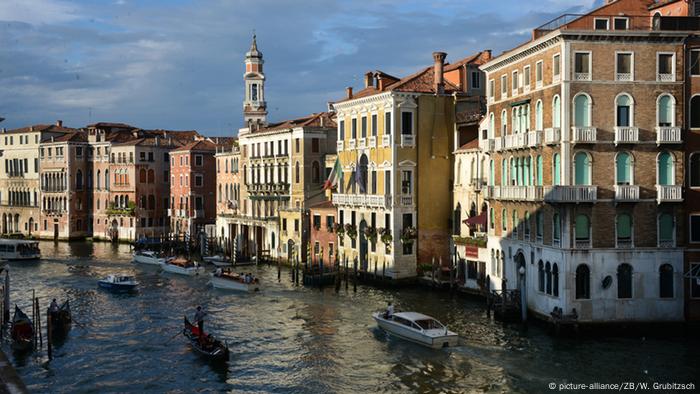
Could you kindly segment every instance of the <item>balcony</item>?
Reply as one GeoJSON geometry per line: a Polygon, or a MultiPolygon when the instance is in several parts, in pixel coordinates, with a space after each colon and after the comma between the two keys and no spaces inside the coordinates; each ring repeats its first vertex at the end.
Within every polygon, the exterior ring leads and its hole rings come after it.
{"type": "Polygon", "coordinates": [[[500,187],[496,186],[485,186],[483,189],[483,195],[484,199],[499,199],[500,197],[500,187]]]}
{"type": "Polygon", "coordinates": [[[174,215],[174,211],[176,210],[168,208],[170,209],[167,209],[167,214],[169,217],[173,217],[174,215]]]}
{"type": "Polygon", "coordinates": [[[597,186],[591,186],[587,185],[583,186],[579,185],[571,186],[566,186],[559,185],[555,186],[544,186],[544,200],[548,202],[569,203],[582,203],[595,202],[597,199],[597,186]]]}
{"type": "Polygon", "coordinates": [[[615,81],[631,81],[633,80],[632,75],[631,73],[616,73],[615,79],[617,80],[615,81]]]}
{"type": "Polygon", "coordinates": [[[368,139],[368,147],[371,148],[376,148],[377,146],[377,137],[375,136],[370,136],[368,139]]]}
{"type": "Polygon", "coordinates": [[[638,185],[614,185],[615,196],[615,200],[619,202],[628,202],[639,201],[640,189],[638,185]]]}
{"type": "Polygon", "coordinates": [[[669,143],[676,144],[682,142],[681,131],[681,127],[665,126],[659,126],[655,127],[657,138],[656,140],[657,144],[664,144],[669,143]]]}
{"type": "Polygon", "coordinates": [[[344,149],[344,141],[340,140],[341,141],[337,141],[337,152],[342,152],[344,149]]]}
{"type": "Polygon", "coordinates": [[[558,144],[561,140],[561,129],[557,127],[558,128],[549,128],[545,129],[544,138],[544,143],[548,145],[558,144]]]}
{"type": "Polygon", "coordinates": [[[595,143],[597,140],[597,129],[594,127],[578,127],[574,126],[572,129],[572,136],[571,140],[575,143],[595,143]]]}
{"type": "Polygon", "coordinates": [[[352,139],[348,141],[348,149],[350,150],[354,150],[356,147],[356,140],[354,139],[352,139]]]}
{"type": "Polygon", "coordinates": [[[542,186],[504,186],[500,187],[494,187],[500,190],[494,190],[496,195],[492,198],[504,200],[525,201],[534,201],[543,198],[543,190],[542,186]]]}
{"type": "Polygon", "coordinates": [[[589,81],[591,80],[591,76],[590,72],[576,72],[575,74],[574,72],[574,77],[575,81],[589,81]]]}
{"type": "Polygon", "coordinates": [[[401,141],[400,143],[402,147],[413,147],[415,143],[415,135],[401,134],[401,141]]]}
{"type": "Polygon", "coordinates": [[[533,148],[538,146],[542,144],[542,131],[532,131],[527,133],[527,143],[528,147],[533,148]]]}
{"type": "Polygon", "coordinates": [[[197,209],[193,211],[194,215],[192,216],[195,218],[204,218],[205,216],[205,211],[202,209],[197,209]]]}
{"type": "Polygon", "coordinates": [[[639,130],[637,127],[619,126],[614,127],[615,135],[615,144],[622,144],[639,143],[639,130]]]}
{"type": "Polygon", "coordinates": [[[391,141],[392,137],[389,133],[389,135],[387,135],[386,134],[382,136],[382,147],[390,147],[391,145],[391,141]]]}
{"type": "Polygon", "coordinates": [[[675,78],[674,74],[670,73],[658,73],[657,76],[657,81],[660,82],[675,82],[675,78]]]}
{"type": "Polygon", "coordinates": [[[503,138],[501,137],[495,137],[497,138],[493,139],[493,151],[499,151],[503,149],[503,138]]]}
{"type": "Polygon", "coordinates": [[[591,240],[589,239],[576,239],[574,242],[574,247],[577,249],[590,249],[591,247],[591,240]]]}
{"type": "Polygon", "coordinates": [[[682,186],[678,185],[656,185],[657,193],[657,203],[672,202],[683,202],[682,191],[682,186]]]}
{"type": "Polygon", "coordinates": [[[333,194],[332,199],[333,204],[337,206],[371,207],[372,208],[389,208],[391,205],[391,197],[383,195],[355,194],[333,194]]]}
{"type": "Polygon", "coordinates": [[[413,204],[413,196],[411,195],[404,195],[400,196],[400,202],[401,206],[412,206],[413,204]]]}
{"type": "Polygon", "coordinates": [[[619,248],[631,248],[633,247],[633,243],[631,238],[618,238],[616,241],[616,247],[619,248]]]}
{"type": "Polygon", "coordinates": [[[366,138],[360,138],[358,141],[358,149],[365,149],[366,147],[366,138]]]}

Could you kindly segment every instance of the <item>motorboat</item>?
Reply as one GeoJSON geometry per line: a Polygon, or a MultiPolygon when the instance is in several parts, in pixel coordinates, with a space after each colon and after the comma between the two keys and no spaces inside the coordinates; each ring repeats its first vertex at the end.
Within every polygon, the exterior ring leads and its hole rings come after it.
{"type": "Polygon", "coordinates": [[[220,255],[214,255],[216,256],[211,256],[203,257],[203,260],[212,264],[218,267],[230,267],[232,264],[232,262],[224,256],[220,255]]]}
{"type": "Polygon", "coordinates": [[[456,333],[448,330],[447,327],[432,317],[416,312],[400,312],[388,315],[384,312],[376,312],[372,314],[379,327],[393,335],[406,340],[435,349],[457,346],[459,342],[459,338],[456,333]]]}
{"type": "Polygon", "coordinates": [[[108,275],[107,277],[98,281],[98,285],[102,288],[112,291],[119,292],[125,292],[134,291],[139,284],[132,276],[120,275],[108,275]]]}
{"type": "Polygon", "coordinates": [[[251,275],[247,281],[245,275],[242,275],[225,271],[217,270],[217,272],[211,274],[211,283],[214,288],[249,292],[260,291],[260,280],[251,275]]]}
{"type": "Polygon", "coordinates": [[[136,251],[133,255],[133,261],[137,263],[145,264],[150,265],[155,265],[159,266],[165,263],[169,259],[164,257],[160,257],[157,252],[151,251],[136,251]]]}
{"type": "Polygon", "coordinates": [[[0,260],[18,261],[37,260],[41,257],[38,241],[14,239],[0,239],[0,260]]]}
{"type": "Polygon", "coordinates": [[[197,263],[185,258],[176,258],[166,261],[162,266],[163,270],[166,272],[178,274],[182,275],[193,276],[205,273],[205,268],[197,263]]]}

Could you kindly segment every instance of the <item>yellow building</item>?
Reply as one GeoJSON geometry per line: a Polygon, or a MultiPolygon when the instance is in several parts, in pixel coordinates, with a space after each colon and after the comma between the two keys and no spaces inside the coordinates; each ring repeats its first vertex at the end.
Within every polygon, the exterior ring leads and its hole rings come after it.
{"type": "Polygon", "coordinates": [[[450,239],[452,211],[452,153],[455,148],[455,97],[467,95],[470,86],[480,87],[483,83],[477,66],[471,64],[482,57],[482,53],[450,65],[445,64],[446,53],[435,52],[433,65],[405,78],[398,78],[379,71],[365,73],[365,88],[354,94],[348,87],[346,98],[331,105],[337,115],[338,133],[337,152],[343,175],[333,196],[333,203],[338,209],[338,223],[344,228],[339,233],[340,240],[339,251],[341,258],[353,261],[357,258],[359,270],[384,272],[385,276],[395,279],[415,277],[418,263],[430,263],[433,258],[447,262],[450,258],[450,239]]]}

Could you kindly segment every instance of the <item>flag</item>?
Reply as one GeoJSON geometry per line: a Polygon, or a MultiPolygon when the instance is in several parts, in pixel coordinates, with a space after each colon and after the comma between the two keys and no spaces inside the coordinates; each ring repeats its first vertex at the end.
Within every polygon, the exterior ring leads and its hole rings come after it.
{"type": "Polygon", "coordinates": [[[343,182],[343,173],[341,164],[338,157],[335,163],[329,175],[329,176],[324,185],[323,190],[333,189],[337,189],[338,184],[343,182]]]}

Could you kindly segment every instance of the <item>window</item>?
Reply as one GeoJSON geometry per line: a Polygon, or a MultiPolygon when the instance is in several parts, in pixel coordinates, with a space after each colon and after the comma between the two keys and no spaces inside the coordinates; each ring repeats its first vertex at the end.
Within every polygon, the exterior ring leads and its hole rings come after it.
{"type": "Polygon", "coordinates": [[[295,152],[298,153],[300,152],[300,138],[296,138],[295,141],[295,152]]]}
{"type": "Polygon", "coordinates": [[[494,208],[490,208],[489,213],[489,225],[492,230],[495,228],[495,215],[494,208]]]}
{"type": "Polygon", "coordinates": [[[320,183],[320,167],[318,162],[314,161],[312,164],[312,183],[320,183]]]}
{"type": "Polygon", "coordinates": [[[675,54],[671,53],[657,53],[657,81],[662,82],[671,82],[675,81],[675,54]]]}
{"type": "Polygon", "coordinates": [[[559,293],[559,271],[557,263],[553,263],[552,268],[552,295],[556,297],[558,297],[559,293]]]}
{"type": "Polygon", "coordinates": [[[673,156],[669,152],[665,151],[659,154],[657,161],[657,185],[675,185],[674,172],[674,163],[673,156]]]}
{"type": "Polygon", "coordinates": [[[501,122],[501,136],[505,136],[507,133],[507,112],[505,109],[502,111],[501,122]]]}
{"type": "Polygon", "coordinates": [[[626,94],[622,94],[617,97],[616,102],[616,126],[621,127],[628,127],[632,126],[633,120],[633,114],[631,109],[633,104],[633,102],[630,96],[626,94]]]}
{"type": "Polygon", "coordinates": [[[541,87],[543,83],[543,61],[538,61],[536,64],[536,85],[537,87],[541,87]]]}
{"type": "MultiPolygon", "coordinates": [[[[203,156],[201,155],[195,155],[195,166],[202,166],[203,164],[203,156]]],[[[149,153],[151,153],[150,151],[149,153]]]]}
{"type": "MultiPolygon", "coordinates": [[[[504,75],[502,76],[501,77],[501,98],[503,98],[507,97],[507,77],[508,76],[504,75]]],[[[700,71],[698,74],[700,75],[700,71]]]]}
{"type": "Polygon", "coordinates": [[[353,139],[353,140],[357,138],[357,119],[355,118],[354,117],[351,121],[351,139],[353,139]]]}
{"type": "Polygon", "coordinates": [[[371,119],[371,135],[376,137],[378,133],[378,118],[377,114],[372,114],[371,119]]]}
{"type": "Polygon", "coordinates": [[[345,136],[345,122],[344,120],[340,120],[339,122],[338,135],[339,135],[338,139],[339,141],[343,141],[345,136]]]}
{"type": "Polygon", "coordinates": [[[690,297],[694,299],[700,298],[700,263],[691,263],[690,266],[689,278],[690,282],[690,297]]]}
{"type": "Polygon", "coordinates": [[[616,185],[629,185],[633,184],[632,173],[632,157],[629,153],[625,152],[619,152],[616,157],[616,185]]]}
{"type": "Polygon", "coordinates": [[[361,138],[366,138],[367,136],[367,118],[366,116],[362,116],[361,119],[361,138]]]}
{"type": "Polygon", "coordinates": [[[552,217],[552,231],[553,243],[557,245],[560,241],[561,237],[561,222],[560,217],[558,213],[554,213],[552,217]]]}
{"type": "Polygon", "coordinates": [[[560,56],[561,55],[557,54],[553,56],[553,65],[552,69],[553,79],[557,82],[560,78],[560,56]]]}
{"type": "Polygon", "coordinates": [[[560,100],[559,96],[555,96],[553,99],[552,104],[552,127],[555,128],[560,128],[561,123],[560,119],[561,115],[561,109],[560,100]]]}
{"type": "Polygon", "coordinates": [[[657,125],[661,127],[670,127],[675,125],[675,118],[674,113],[675,101],[673,96],[666,94],[659,96],[657,103],[657,125]]]}
{"type": "Polygon", "coordinates": [[[629,19],[625,17],[617,17],[613,18],[613,25],[615,30],[627,30],[629,25],[629,19]]]}
{"type": "Polygon", "coordinates": [[[316,153],[320,152],[320,139],[318,138],[312,138],[311,143],[312,141],[311,147],[311,151],[312,153],[316,153]]]}
{"type": "Polygon", "coordinates": [[[659,298],[673,298],[674,296],[673,282],[674,272],[673,267],[669,264],[662,264],[659,269],[659,298]]]}
{"type": "Polygon", "coordinates": [[[531,69],[529,65],[524,67],[523,72],[523,87],[525,90],[529,90],[531,81],[530,80],[531,69]]]}
{"type": "Polygon", "coordinates": [[[76,147],[75,149],[76,157],[78,158],[82,158],[83,152],[83,148],[81,147],[76,147]]]}
{"type": "Polygon", "coordinates": [[[328,232],[334,231],[334,216],[329,215],[327,216],[326,217],[326,228],[328,232]]]}
{"type": "Polygon", "coordinates": [[[700,152],[695,152],[690,155],[690,177],[689,175],[690,181],[690,187],[700,187],[700,152]]]}
{"type": "Polygon", "coordinates": [[[594,18],[594,29],[597,30],[608,30],[609,28],[609,20],[606,18],[594,18]]]}
{"type": "Polygon", "coordinates": [[[539,131],[543,130],[543,114],[542,101],[538,100],[536,104],[536,117],[535,122],[536,120],[535,130],[539,131]]]}
{"type": "Polygon", "coordinates": [[[587,153],[583,152],[577,152],[574,157],[574,167],[575,185],[591,185],[591,162],[590,157],[587,153]]]}
{"type": "Polygon", "coordinates": [[[411,195],[412,193],[412,171],[408,170],[404,170],[402,171],[402,175],[401,190],[403,195],[411,195]]]}
{"type": "Polygon", "coordinates": [[[295,183],[299,183],[300,181],[300,166],[299,162],[296,162],[295,165],[295,183]]]}
{"type": "Polygon", "coordinates": [[[501,218],[502,220],[502,231],[507,231],[507,212],[505,208],[503,209],[502,210],[501,218]]]}
{"type": "Polygon", "coordinates": [[[700,128],[700,95],[696,95],[691,98],[690,103],[690,128],[700,128]]]}
{"type": "Polygon", "coordinates": [[[575,238],[577,245],[583,246],[590,245],[590,225],[588,216],[581,214],[576,216],[575,223],[575,238]]]}
{"type": "Polygon", "coordinates": [[[590,118],[590,100],[588,96],[584,94],[578,94],[574,99],[574,127],[589,127],[591,119],[590,118]]]}
{"type": "Polygon", "coordinates": [[[618,247],[628,247],[632,245],[632,219],[630,215],[626,213],[622,213],[617,215],[616,220],[616,238],[618,247]]]}
{"type": "Polygon", "coordinates": [[[616,53],[616,71],[615,80],[620,81],[629,81],[633,80],[633,53],[616,53]]]}
{"type": "Polygon", "coordinates": [[[518,93],[517,92],[519,87],[519,75],[518,71],[513,71],[512,74],[512,88],[514,95],[518,93]]]}
{"type": "Polygon", "coordinates": [[[480,72],[478,71],[472,71],[471,74],[471,88],[474,89],[480,89],[480,72]]]}
{"type": "Polygon", "coordinates": [[[385,188],[384,193],[386,195],[391,195],[391,183],[392,185],[391,176],[391,171],[389,170],[385,170],[384,175],[384,184],[385,188]]]}
{"type": "Polygon", "coordinates": [[[538,265],[538,289],[541,293],[545,291],[545,278],[544,265],[542,260],[539,260],[538,265]]]}
{"type": "Polygon", "coordinates": [[[545,267],[545,293],[550,294],[551,294],[552,290],[552,277],[551,266],[550,262],[546,262],[545,267]]]}
{"type": "Polygon", "coordinates": [[[697,215],[690,215],[690,242],[695,243],[700,243],[700,215],[695,214],[697,215]]]}
{"type": "Polygon", "coordinates": [[[574,57],[575,65],[574,63],[575,80],[591,80],[591,56],[590,52],[577,52],[574,57]]]}
{"type": "Polygon", "coordinates": [[[544,216],[543,212],[539,211],[536,214],[536,235],[538,242],[541,242],[543,236],[544,226],[544,216]]]}
{"type": "Polygon", "coordinates": [[[617,297],[621,299],[625,299],[632,298],[632,266],[628,264],[624,263],[618,266],[617,271],[617,297]]]}
{"type": "Polygon", "coordinates": [[[495,97],[495,80],[491,79],[493,80],[489,80],[489,84],[488,91],[489,97],[492,101],[495,97]]]}
{"type": "Polygon", "coordinates": [[[198,174],[196,175],[195,176],[195,186],[198,187],[202,187],[203,185],[203,176],[198,174]]]}
{"type": "Polygon", "coordinates": [[[675,244],[674,227],[675,227],[673,214],[668,213],[661,213],[658,218],[658,243],[660,247],[667,246],[673,247],[675,244]]]}
{"type": "MultiPolygon", "coordinates": [[[[406,213],[402,215],[402,224],[403,224],[402,228],[412,227],[413,225],[413,215],[410,213],[406,213]]],[[[403,246],[403,254],[405,255],[409,255],[413,254],[413,243],[404,243],[403,246]]]]}
{"type": "Polygon", "coordinates": [[[690,50],[690,72],[692,76],[700,76],[700,49],[690,50]]]}
{"type": "Polygon", "coordinates": [[[412,135],[413,133],[413,114],[410,112],[403,112],[401,113],[402,119],[402,128],[401,130],[403,135],[412,135]]]}
{"type": "Polygon", "coordinates": [[[385,112],[385,125],[384,134],[389,136],[392,132],[392,113],[390,112],[385,112]]]}
{"type": "Polygon", "coordinates": [[[576,287],[575,291],[576,295],[576,299],[590,299],[590,270],[588,266],[584,264],[580,264],[576,269],[576,287]]]}

